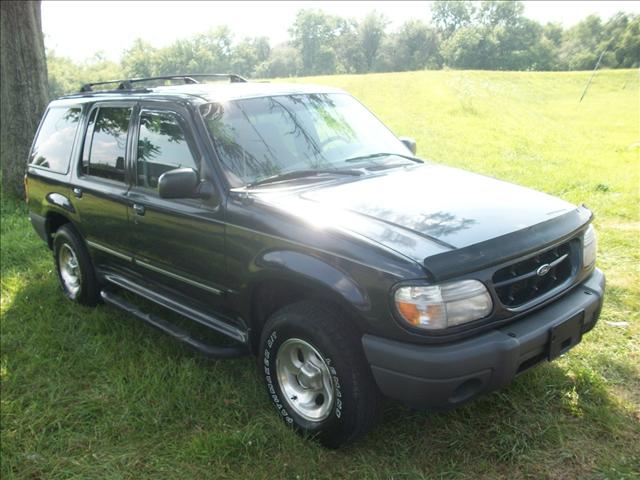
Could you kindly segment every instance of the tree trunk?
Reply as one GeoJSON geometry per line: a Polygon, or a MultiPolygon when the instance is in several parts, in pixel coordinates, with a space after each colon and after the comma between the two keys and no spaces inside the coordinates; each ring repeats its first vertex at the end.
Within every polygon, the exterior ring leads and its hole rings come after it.
{"type": "Polygon", "coordinates": [[[48,102],[47,72],[44,42],[41,24],[40,1],[4,1],[0,2],[0,161],[2,176],[2,186],[4,194],[17,197],[23,195],[23,176],[26,168],[28,152],[42,114],[48,102]]]}

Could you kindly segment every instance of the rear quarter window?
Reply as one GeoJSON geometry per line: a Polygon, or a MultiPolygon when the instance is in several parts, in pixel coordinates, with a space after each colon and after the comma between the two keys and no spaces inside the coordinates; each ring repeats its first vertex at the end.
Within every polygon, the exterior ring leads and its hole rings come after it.
{"type": "Polygon", "coordinates": [[[57,173],[67,173],[73,146],[82,110],[78,107],[73,108],[55,107],[48,110],[37,135],[29,160],[30,165],[47,169],[57,173]]]}

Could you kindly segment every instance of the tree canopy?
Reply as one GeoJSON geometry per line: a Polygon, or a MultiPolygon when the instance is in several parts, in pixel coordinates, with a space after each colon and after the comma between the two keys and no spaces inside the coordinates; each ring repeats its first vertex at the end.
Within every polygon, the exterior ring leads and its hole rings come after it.
{"type": "Polygon", "coordinates": [[[119,62],[108,61],[100,54],[85,62],[75,63],[50,51],[48,55],[50,93],[52,97],[77,89],[82,82],[104,80],[122,77],[165,75],[183,73],[232,72],[255,78],[263,78],[342,73],[361,73],[446,68],[504,70],[576,70],[593,69],[602,53],[601,66],[607,68],[627,68],[640,66],[640,16],[621,12],[606,21],[597,16],[591,16],[567,29],[555,23],[542,24],[525,17],[523,3],[518,1],[504,2],[436,1],[431,4],[431,18],[425,9],[425,19],[412,19],[391,30],[389,20],[376,11],[369,12],[361,21],[328,14],[316,9],[303,9],[298,12],[289,30],[289,42],[270,46],[269,39],[262,37],[236,39],[230,27],[222,26],[176,41],[166,47],[158,48],[139,38],[123,53],[119,62]]]}

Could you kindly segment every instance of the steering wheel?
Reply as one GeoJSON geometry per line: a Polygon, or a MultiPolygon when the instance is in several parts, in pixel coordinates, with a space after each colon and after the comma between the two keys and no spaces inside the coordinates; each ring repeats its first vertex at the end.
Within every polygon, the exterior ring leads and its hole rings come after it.
{"type": "Polygon", "coordinates": [[[339,135],[335,135],[328,138],[323,141],[319,144],[319,147],[322,148],[329,144],[334,142],[337,141],[343,141],[346,145],[349,141],[343,137],[339,135]]]}

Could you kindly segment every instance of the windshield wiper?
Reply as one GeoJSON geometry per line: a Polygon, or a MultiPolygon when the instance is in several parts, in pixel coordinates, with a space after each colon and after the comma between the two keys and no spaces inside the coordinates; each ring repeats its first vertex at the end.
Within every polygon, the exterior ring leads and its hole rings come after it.
{"type": "Polygon", "coordinates": [[[304,170],[296,170],[275,175],[255,181],[246,185],[245,188],[249,188],[270,183],[294,179],[314,176],[324,174],[342,175],[359,176],[365,173],[359,170],[339,169],[306,169],[304,170]]]}
{"type": "Polygon", "coordinates": [[[360,155],[348,158],[342,161],[346,163],[354,162],[381,157],[396,156],[404,158],[411,160],[415,162],[421,162],[418,158],[412,156],[395,153],[380,152],[378,153],[373,153],[364,155],[360,155]]]}

